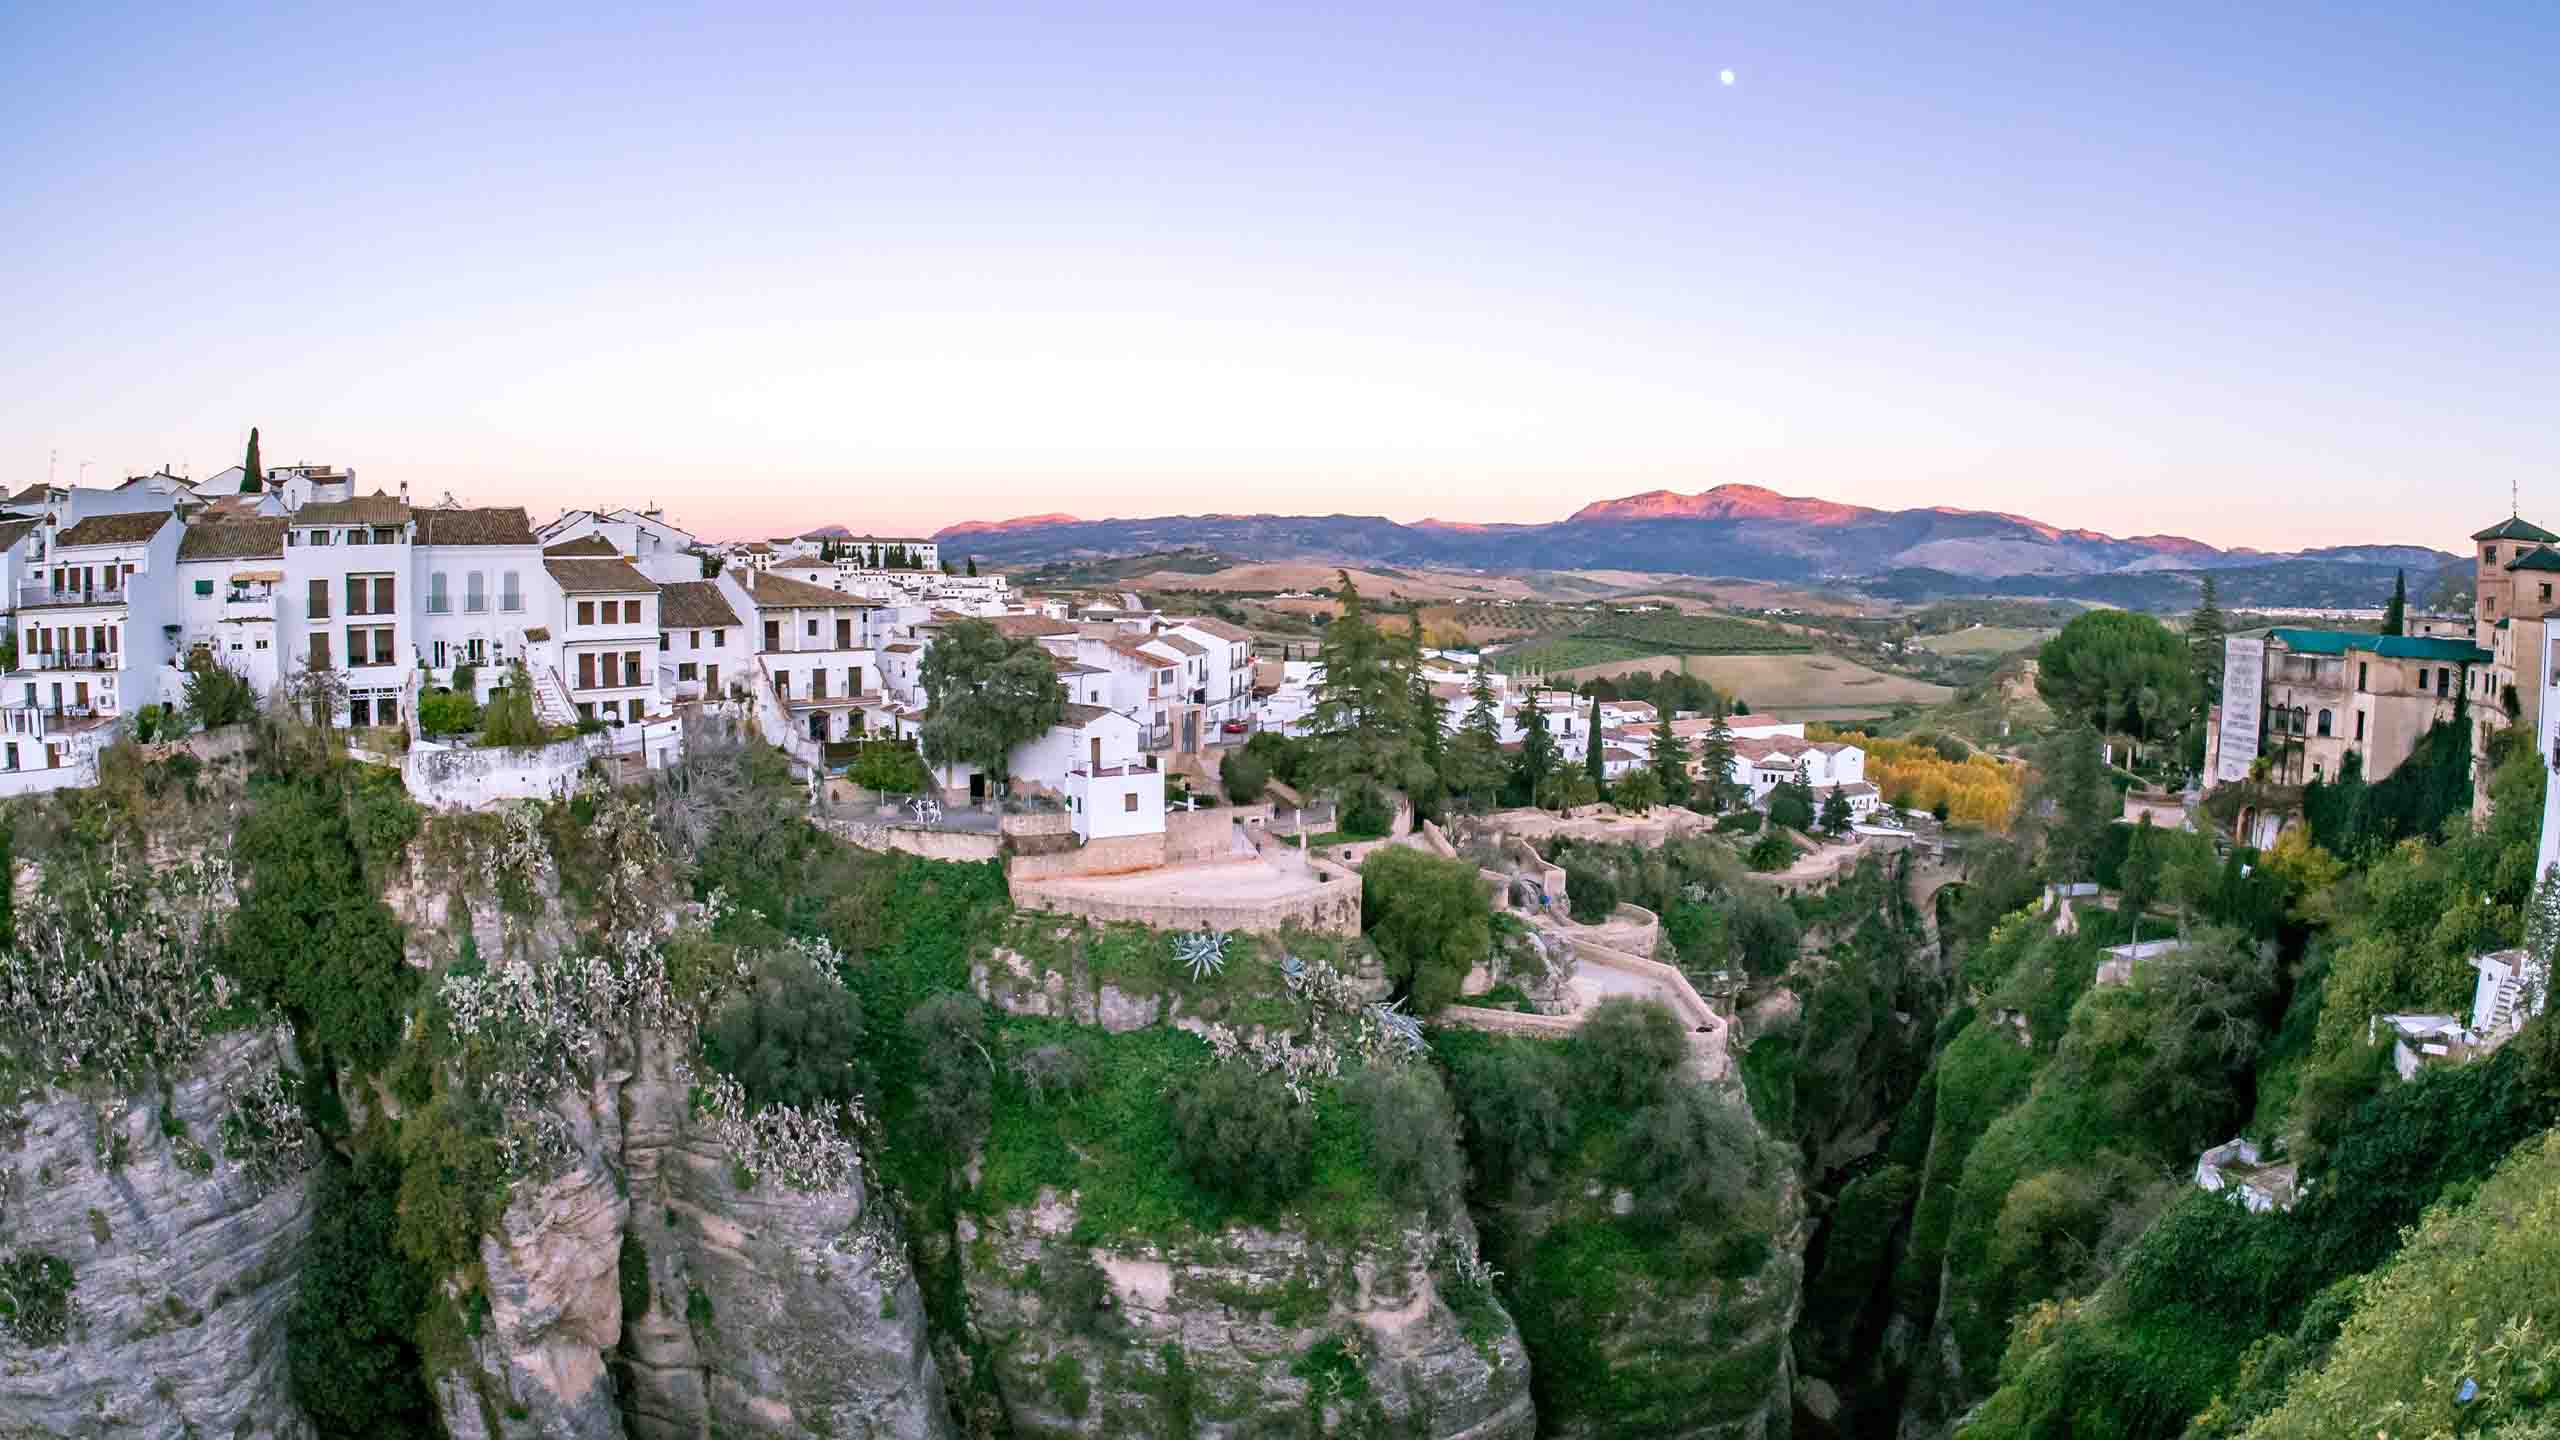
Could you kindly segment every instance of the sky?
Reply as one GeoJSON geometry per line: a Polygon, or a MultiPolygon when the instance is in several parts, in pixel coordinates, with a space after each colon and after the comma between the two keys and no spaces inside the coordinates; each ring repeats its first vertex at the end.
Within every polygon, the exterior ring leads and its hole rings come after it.
{"type": "Polygon", "coordinates": [[[1484,521],[1552,520],[1595,498],[1738,482],[1867,505],[2006,509],[2060,524],[2278,548],[2365,542],[2460,544],[2510,506],[2560,522],[2560,15],[2549,6],[1239,5],[550,7],[5,7],[0,21],[0,484],[223,468],[257,424],[267,461],[353,464],[362,483],[534,509],[649,500],[715,538],[843,523],[883,533],[1031,513],[1347,512],[1484,521]]]}

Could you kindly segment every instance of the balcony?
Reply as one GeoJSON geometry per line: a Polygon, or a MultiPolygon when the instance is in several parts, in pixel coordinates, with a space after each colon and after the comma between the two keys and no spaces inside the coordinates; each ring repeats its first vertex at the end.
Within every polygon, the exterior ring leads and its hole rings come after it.
{"type": "Polygon", "coordinates": [[[58,589],[49,582],[22,582],[16,589],[16,607],[22,610],[29,609],[95,605],[121,605],[127,603],[128,589],[120,585],[95,587],[87,589],[58,589]]]}
{"type": "Polygon", "coordinates": [[[34,738],[90,728],[90,722],[111,713],[93,705],[36,706],[25,705],[0,707],[0,732],[10,736],[34,738]]]}
{"type": "Polygon", "coordinates": [[[21,655],[18,667],[20,671],[120,671],[123,667],[123,652],[73,652],[53,651],[21,655]]]}

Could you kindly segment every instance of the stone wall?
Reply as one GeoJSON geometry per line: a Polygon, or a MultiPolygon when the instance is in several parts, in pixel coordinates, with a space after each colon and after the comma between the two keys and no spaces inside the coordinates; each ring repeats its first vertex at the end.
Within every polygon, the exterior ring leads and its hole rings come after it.
{"type": "Polygon", "coordinates": [[[1017,854],[1008,863],[1008,877],[1017,883],[1041,879],[1113,874],[1162,867],[1166,862],[1166,842],[1162,833],[1100,838],[1075,849],[1049,854],[1017,854]]]}
{"type": "Polygon", "coordinates": [[[590,760],[603,749],[594,736],[582,736],[537,747],[413,749],[400,761],[405,786],[413,798],[434,809],[472,808],[508,799],[551,799],[566,795],[590,760]]]}
{"type": "Polygon", "coordinates": [[[826,828],[853,845],[876,851],[898,851],[927,859],[967,863],[994,861],[1002,855],[1003,837],[990,833],[880,824],[857,821],[830,821],[826,828]]]}
{"type": "Polygon", "coordinates": [[[1227,857],[1231,853],[1233,824],[1232,813],[1218,808],[1195,811],[1169,810],[1165,817],[1163,843],[1165,863],[1176,864],[1227,857]]]}
{"type": "Polygon", "coordinates": [[[1049,892],[1036,881],[1015,883],[1014,900],[1019,906],[1103,922],[1124,921],[1167,930],[1213,929],[1270,935],[1291,927],[1352,937],[1360,932],[1361,892],[1357,881],[1328,878],[1327,883],[1290,895],[1257,902],[1181,902],[1163,899],[1125,900],[1049,892]]]}
{"type": "Polygon", "coordinates": [[[1062,835],[1073,834],[1073,816],[1062,810],[1025,813],[1007,813],[999,818],[999,832],[1007,838],[1062,835]]]}

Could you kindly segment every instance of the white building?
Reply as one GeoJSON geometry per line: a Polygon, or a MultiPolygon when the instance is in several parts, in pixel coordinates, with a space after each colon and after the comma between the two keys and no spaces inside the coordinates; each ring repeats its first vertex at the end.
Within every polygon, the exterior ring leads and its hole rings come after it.
{"type": "Polygon", "coordinates": [[[658,680],[661,695],[674,700],[722,700],[732,685],[743,685],[751,667],[753,651],[747,626],[718,581],[695,580],[660,583],[658,621],[661,633],[658,680]]]}
{"type": "Polygon", "coordinates": [[[187,525],[178,549],[176,573],[181,630],[173,661],[183,670],[198,655],[241,676],[260,697],[274,693],[283,679],[277,620],[284,583],[284,538],[287,522],[281,517],[213,520],[187,525]]]}
{"type": "Polygon", "coordinates": [[[178,627],[174,578],[182,527],[171,510],[98,515],[58,529],[36,577],[22,583],[15,598],[19,647],[16,666],[0,683],[0,727],[11,769],[76,769],[90,763],[121,718],[160,699],[159,689],[178,627]]]}
{"type": "Polygon", "coordinates": [[[449,686],[461,666],[474,666],[470,699],[481,704],[506,681],[512,661],[540,659],[539,647],[527,637],[534,630],[558,631],[558,597],[526,512],[519,507],[438,507],[415,509],[415,588],[423,598],[417,657],[432,683],[449,686]]]}
{"type": "Polygon", "coordinates": [[[289,687],[303,668],[339,671],[346,691],[338,706],[339,719],[356,726],[401,723],[400,700],[414,667],[415,625],[409,609],[414,523],[407,503],[379,492],[372,496],[338,500],[310,500],[291,512],[285,532],[285,585],[278,599],[279,665],[289,687]]]}
{"type": "Polygon", "coordinates": [[[707,579],[699,551],[704,548],[698,537],[667,520],[662,509],[654,507],[641,510],[626,508],[569,510],[542,526],[535,538],[546,551],[582,559],[590,551],[559,551],[554,547],[584,539],[599,540],[604,548],[596,554],[617,556],[628,561],[654,581],[669,582],[707,579]]]}
{"type": "MultiPolygon", "coordinates": [[[[621,557],[545,558],[544,568],[561,594],[561,621],[550,646],[569,704],[579,718],[621,723],[640,719],[656,710],[656,666],[661,638],[658,616],[659,586],[621,557]]],[[[547,688],[537,675],[537,694],[547,688]]]]}

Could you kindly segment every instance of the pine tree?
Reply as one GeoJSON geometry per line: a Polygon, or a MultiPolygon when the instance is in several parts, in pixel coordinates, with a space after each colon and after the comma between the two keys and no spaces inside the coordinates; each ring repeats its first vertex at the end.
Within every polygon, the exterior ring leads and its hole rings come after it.
{"type": "Polygon", "coordinates": [[[2214,578],[2208,574],[2203,577],[2199,602],[2189,621],[2187,639],[2192,664],[2206,706],[2219,695],[2223,660],[2223,643],[2226,632],[2225,618],[2219,609],[2214,578]]]}
{"type": "Polygon", "coordinates": [[[1817,815],[1816,804],[1806,766],[1800,761],[1791,777],[1780,784],[1772,795],[1768,815],[1770,825],[1802,831],[1814,829],[1817,815]]]}
{"type": "Polygon", "coordinates": [[[1825,833],[1836,838],[1847,834],[1855,821],[1851,805],[1839,785],[1833,784],[1825,797],[1821,808],[1819,821],[1820,827],[1825,833]]]}
{"type": "Polygon", "coordinates": [[[1410,688],[1397,645],[1367,619],[1357,588],[1341,575],[1341,611],[1318,646],[1317,661],[1324,668],[1311,717],[1311,729],[1322,738],[1312,757],[1318,783],[1345,805],[1367,790],[1378,794],[1400,787],[1413,753],[1410,688]]]}
{"type": "Polygon", "coordinates": [[[1528,804],[1536,805],[1539,789],[1556,768],[1557,757],[1554,739],[1544,725],[1543,716],[1533,701],[1525,710],[1522,748],[1515,766],[1515,785],[1526,793],[1528,804]]]}
{"type": "Polygon", "coordinates": [[[1687,803],[1691,786],[1686,745],[1665,713],[1655,726],[1649,764],[1665,803],[1676,805],[1687,803]]]}
{"type": "Polygon", "coordinates": [[[265,479],[262,463],[259,430],[253,426],[247,442],[243,468],[244,474],[241,486],[241,493],[259,493],[263,491],[265,479]]]}
{"type": "Polygon", "coordinates": [[[2406,634],[2406,611],[2407,599],[2405,570],[2397,570],[2395,574],[2394,589],[2386,607],[2380,633],[2387,636],[2400,636],[2406,634]]]}
{"type": "Polygon", "coordinates": [[[1585,773],[1595,788],[1605,786],[1605,764],[1600,720],[1598,712],[1599,702],[1595,696],[1590,705],[1585,761],[1585,773]]]}
{"type": "Polygon", "coordinates": [[[1443,709],[1423,672],[1423,631],[1420,610],[1410,611],[1407,642],[1408,686],[1413,717],[1417,756],[1422,765],[1436,776],[1440,769],[1445,738],[1443,709]]]}
{"type": "Polygon", "coordinates": [[[1699,750],[1699,768],[1709,810],[1720,812],[1725,808],[1733,793],[1733,770],[1736,757],[1735,742],[1728,716],[1722,707],[1717,707],[1699,750]]]}
{"type": "Polygon", "coordinates": [[[965,573],[968,577],[975,578],[979,575],[976,559],[971,555],[967,560],[965,573]]]}
{"type": "Polygon", "coordinates": [[[1500,712],[1490,678],[1490,673],[1479,657],[1470,685],[1470,705],[1465,717],[1464,728],[1499,746],[1500,712]]]}

